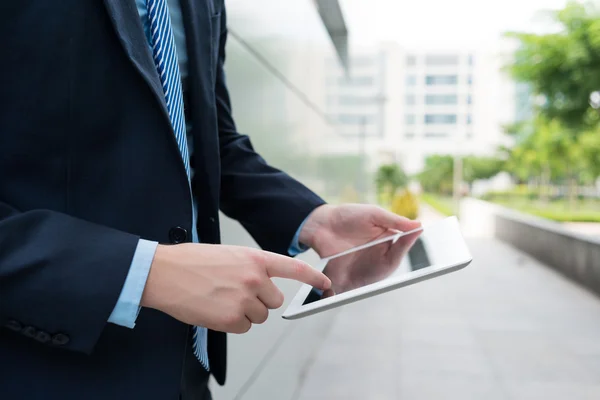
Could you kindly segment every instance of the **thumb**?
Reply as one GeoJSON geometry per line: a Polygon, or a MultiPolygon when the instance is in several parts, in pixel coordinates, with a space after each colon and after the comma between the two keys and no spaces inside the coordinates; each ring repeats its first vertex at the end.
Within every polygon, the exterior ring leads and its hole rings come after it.
{"type": "Polygon", "coordinates": [[[421,227],[421,222],[413,220],[407,218],[385,210],[380,208],[376,208],[373,214],[373,220],[374,224],[378,226],[386,229],[390,229],[397,230],[402,232],[412,230],[421,227]]]}

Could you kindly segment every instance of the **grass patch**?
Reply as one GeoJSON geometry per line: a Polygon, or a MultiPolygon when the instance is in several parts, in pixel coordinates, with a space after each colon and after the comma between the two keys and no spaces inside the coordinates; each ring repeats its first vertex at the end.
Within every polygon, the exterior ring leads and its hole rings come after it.
{"type": "Polygon", "coordinates": [[[455,214],[454,209],[453,201],[452,197],[447,197],[429,193],[422,193],[420,197],[421,201],[427,204],[433,208],[437,211],[446,216],[450,216],[455,214]]]}

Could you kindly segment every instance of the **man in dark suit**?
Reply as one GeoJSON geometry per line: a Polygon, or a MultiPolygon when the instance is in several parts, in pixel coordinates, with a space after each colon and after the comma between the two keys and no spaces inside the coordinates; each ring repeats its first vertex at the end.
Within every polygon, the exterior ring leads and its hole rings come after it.
{"type": "Polygon", "coordinates": [[[327,290],[331,283],[325,276],[291,257],[311,247],[323,257],[372,239],[391,229],[412,229],[416,223],[367,205],[331,206],[288,175],[270,166],[254,151],[247,136],[239,134],[233,121],[225,77],[226,14],[223,0],[32,0],[3,2],[0,8],[0,88],[0,287],[0,398],[47,399],[210,399],[207,382],[210,373],[223,385],[225,378],[225,332],[244,333],[255,323],[265,323],[269,309],[281,307],[284,297],[269,278],[280,277],[296,279],[327,290]],[[219,244],[218,210],[241,222],[264,251],[219,244]]]}

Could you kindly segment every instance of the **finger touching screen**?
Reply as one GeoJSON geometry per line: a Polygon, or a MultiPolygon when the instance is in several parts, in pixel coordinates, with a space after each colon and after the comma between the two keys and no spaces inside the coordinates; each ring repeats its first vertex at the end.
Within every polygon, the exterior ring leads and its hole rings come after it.
{"type": "Polygon", "coordinates": [[[400,236],[395,240],[390,240],[356,251],[347,253],[330,259],[322,271],[331,279],[332,285],[331,289],[323,292],[315,288],[311,291],[304,302],[305,305],[326,298],[382,281],[398,274],[407,273],[419,268],[428,267],[427,253],[423,242],[419,240],[422,230],[400,236]]]}

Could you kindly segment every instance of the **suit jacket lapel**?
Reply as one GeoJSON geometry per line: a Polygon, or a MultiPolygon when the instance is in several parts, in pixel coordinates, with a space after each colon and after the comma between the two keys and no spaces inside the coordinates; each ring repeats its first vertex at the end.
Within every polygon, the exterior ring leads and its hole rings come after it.
{"type": "Polygon", "coordinates": [[[212,0],[180,0],[186,36],[188,59],[188,88],[190,104],[188,104],[191,114],[192,129],[194,140],[194,167],[199,176],[205,175],[211,180],[202,190],[213,191],[213,199],[218,199],[219,176],[209,172],[219,165],[219,150],[218,137],[213,133],[217,130],[214,105],[215,101],[213,76],[214,71],[212,51],[219,43],[214,43],[211,31],[212,0]]]}
{"type": "Polygon", "coordinates": [[[148,42],[144,34],[142,25],[134,0],[104,0],[105,5],[115,30],[124,49],[134,66],[143,77],[150,87],[161,107],[167,119],[169,118],[161,82],[157,72],[148,42]]]}

